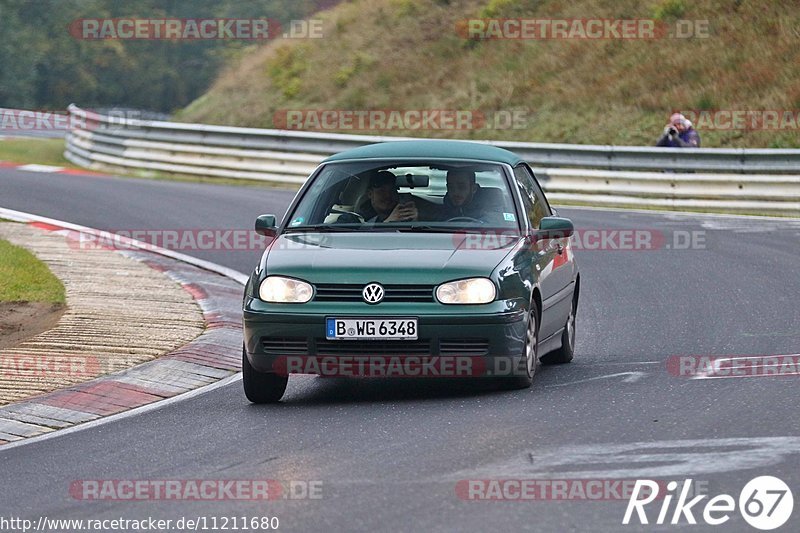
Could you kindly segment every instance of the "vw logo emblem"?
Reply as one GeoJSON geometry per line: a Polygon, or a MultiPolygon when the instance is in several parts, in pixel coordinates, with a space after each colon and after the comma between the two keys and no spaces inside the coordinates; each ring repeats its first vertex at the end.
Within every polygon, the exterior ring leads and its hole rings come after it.
{"type": "Polygon", "coordinates": [[[369,304],[376,304],[382,301],[385,295],[384,288],[380,284],[376,283],[370,283],[364,287],[362,292],[362,296],[365,302],[369,304]]]}

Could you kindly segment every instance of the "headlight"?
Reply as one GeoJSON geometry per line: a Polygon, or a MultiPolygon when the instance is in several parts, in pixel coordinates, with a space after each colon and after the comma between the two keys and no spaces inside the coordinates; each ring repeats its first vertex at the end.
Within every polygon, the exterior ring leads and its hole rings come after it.
{"type": "Polygon", "coordinates": [[[300,280],[276,276],[269,276],[262,281],[259,288],[259,296],[262,301],[273,303],[305,303],[311,300],[313,293],[313,287],[308,283],[300,280]]]}
{"type": "Polygon", "coordinates": [[[436,291],[436,296],[439,301],[444,304],[483,304],[488,303],[494,300],[496,296],[496,289],[494,283],[490,280],[486,278],[472,278],[450,282],[440,285],[436,291]]]}

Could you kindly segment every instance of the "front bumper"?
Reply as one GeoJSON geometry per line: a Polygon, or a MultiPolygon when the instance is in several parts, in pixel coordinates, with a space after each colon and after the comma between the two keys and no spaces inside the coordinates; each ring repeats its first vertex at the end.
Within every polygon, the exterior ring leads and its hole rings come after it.
{"type": "Polygon", "coordinates": [[[308,373],[342,376],[446,376],[472,377],[512,373],[523,352],[528,313],[517,301],[498,301],[484,306],[445,306],[437,303],[421,305],[399,303],[376,306],[348,303],[313,303],[298,305],[277,305],[250,298],[244,304],[244,336],[245,350],[250,364],[259,372],[294,373],[308,373]],[[418,339],[414,341],[394,340],[326,340],[326,317],[357,317],[370,318],[393,317],[413,317],[418,319],[418,339]]]}

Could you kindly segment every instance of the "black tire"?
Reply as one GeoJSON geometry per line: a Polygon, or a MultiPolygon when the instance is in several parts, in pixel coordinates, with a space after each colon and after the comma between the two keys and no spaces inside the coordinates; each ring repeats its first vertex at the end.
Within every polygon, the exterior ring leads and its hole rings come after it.
{"type": "Polygon", "coordinates": [[[576,312],[577,310],[577,294],[573,301],[572,306],[563,331],[561,341],[562,347],[541,357],[541,362],[546,365],[565,364],[571,362],[574,356],[575,342],[576,312]]]}
{"type": "Polygon", "coordinates": [[[500,386],[507,390],[529,388],[535,375],[539,362],[537,355],[538,351],[538,310],[534,305],[530,313],[525,343],[522,354],[515,371],[515,375],[511,377],[500,378],[500,386]]]}
{"type": "Polygon", "coordinates": [[[252,367],[243,348],[242,361],[243,385],[244,391],[247,398],[250,402],[258,404],[271,403],[277,403],[283,395],[287,387],[288,381],[288,376],[282,376],[272,373],[259,372],[252,367]]]}

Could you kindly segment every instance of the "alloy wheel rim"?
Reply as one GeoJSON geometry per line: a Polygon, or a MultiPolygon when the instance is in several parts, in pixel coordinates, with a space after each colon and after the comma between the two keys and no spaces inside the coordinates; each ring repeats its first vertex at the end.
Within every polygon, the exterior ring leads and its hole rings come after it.
{"type": "Polygon", "coordinates": [[[532,314],[530,317],[526,341],[526,370],[529,376],[533,376],[535,368],[535,361],[537,337],[535,318],[532,314]]]}
{"type": "Polygon", "coordinates": [[[576,316],[575,318],[574,306],[570,311],[567,323],[567,334],[570,350],[574,349],[575,341],[575,337],[576,331],[575,324],[576,316]]]}

